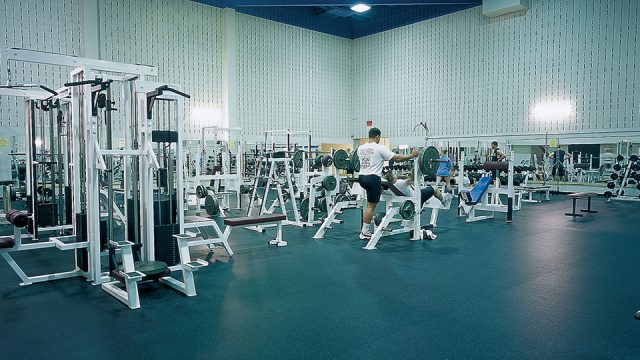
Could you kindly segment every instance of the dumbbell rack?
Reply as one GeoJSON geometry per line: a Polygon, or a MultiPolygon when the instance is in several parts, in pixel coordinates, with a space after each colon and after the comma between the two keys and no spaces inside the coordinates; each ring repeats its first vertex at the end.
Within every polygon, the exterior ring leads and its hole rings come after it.
{"type": "Polygon", "coordinates": [[[640,160],[638,156],[634,154],[627,157],[627,164],[621,164],[626,158],[622,155],[618,155],[616,158],[617,162],[614,166],[614,172],[611,173],[610,178],[612,180],[607,183],[608,189],[604,194],[608,201],[640,201],[640,195],[636,196],[625,195],[624,189],[632,179],[636,184],[636,188],[640,191],[640,160]]]}

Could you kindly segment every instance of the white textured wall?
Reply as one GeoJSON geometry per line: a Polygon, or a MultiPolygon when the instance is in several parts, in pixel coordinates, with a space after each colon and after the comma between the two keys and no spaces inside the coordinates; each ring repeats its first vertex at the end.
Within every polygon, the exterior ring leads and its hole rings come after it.
{"type": "MultiPolygon", "coordinates": [[[[351,44],[349,40],[236,13],[237,73],[237,124],[228,125],[244,127],[250,138],[261,139],[265,129],[313,130],[315,141],[349,139],[351,108],[351,44]]],[[[98,2],[97,47],[101,59],[119,62],[148,64],[159,68],[159,81],[180,84],[192,97],[185,109],[185,136],[196,138],[202,125],[223,125],[223,107],[224,19],[223,10],[186,0],[91,0],[98,2]]],[[[83,1],[23,0],[0,0],[0,48],[17,47],[83,56],[83,1]]],[[[20,66],[12,70],[14,83],[43,82],[55,88],[67,81],[69,69],[36,65],[20,66]]],[[[9,127],[23,135],[23,106],[16,101],[0,97],[0,127],[6,135],[9,127]]],[[[3,65],[0,81],[7,82],[3,65]]],[[[116,112],[114,121],[120,120],[116,112]]]]}
{"type": "MultiPolygon", "coordinates": [[[[12,84],[38,83],[54,89],[59,87],[70,78],[67,70],[56,66],[25,64],[5,61],[6,49],[10,47],[24,48],[70,55],[81,55],[82,37],[81,11],[80,0],[59,1],[55,0],[0,0],[0,83],[4,85],[7,81],[7,68],[11,73],[12,84]]],[[[0,96],[0,180],[11,179],[9,156],[5,155],[11,151],[13,146],[20,152],[24,152],[25,126],[25,109],[23,100],[14,97],[0,96]]]]}
{"type": "Polygon", "coordinates": [[[261,139],[266,129],[312,130],[314,141],[336,142],[341,141],[350,141],[351,115],[351,41],[349,40],[249,16],[238,14],[238,115],[239,125],[249,134],[261,139]]]}
{"type": "MultiPolygon", "coordinates": [[[[59,67],[18,63],[5,61],[6,49],[10,47],[23,48],[72,55],[81,55],[81,40],[80,1],[78,0],[60,2],[55,0],[0,0],[0,83],[7,84],[7,68],[11,71],[11,83],[40,83],[56,89],[69,79],[69,74],[59,67]],[[67,17],[67,21],[60,20],[67,17]]],[[[20,136],[24,136],[24,103],[15,98],[1,96],[0,101],[0,126],[4,138],[6,134],[16,132],[20,136]]]]}
{"type": "MultiPolygon", "coordinates": [[[[365,134],[364,120],[370,119],[396,141],[421,142],[412,134],[414,125],[421,121],[427,121],[431,136],[448,139],[475,138],[479,135],[521,141],[546,131],[559,134],[565,141],[604,131],[616,132],[618,137],[628,129],[640,130],[639,102],[640,94],[640,2],[633,0],[531,0],[531,7],[527,12],[491,19],[482,16],[480,7],[374,35],[354,41],[354,115],[359,121],[355,130],[361,136],[365,134]],[[544,121],[530,116],[535,104],[548,101],[565,101],[571,104],[571,113],[567,119],[552,118],[544,121]]],[[[593,135],[593,141],[604,135],[593,135]]]]}
{"type": "Polygon", "coordinates": [[[222,59],[223,53],[222,10],[186,0],[156,0],[152,1],[138,0],[99,0],[99,43],[100,59],[126,63],[141,63],[158,67],[159,73],[158,78],[161,82],[180,85],[184,91],[190,94],[191,98],[185,107],[185,137],[199,137],[201,125],[221,125],[223,97],[222,92],[222,59]]]}
{"type": "MultiPolygon", "coordinates": [[[[502,139],[530,137],[545,132],[600,136],[598,131],[612,131],[618,136],[630,129],[639,129],[640,71],[637,66],[640,54],[639,2],[632,0],[533,0],[527,13],[492,19],[481,16],[479,7],[352,41],[236,13],[237,73],[237,125],[246,129],[250,137],[260,138],[265,129],[284,128],[312,130],[317,141],[341,142],[353,135],[365,136],[365,120],[370,119],[391,137],[419,142],[422,135],[412,133],[415,123],[426,120],[431,129],[431,136],[452,139],[482,135],[502,139]],[[534,104],[552,100],[570,101],[573,110],[567,120],[542,123],[529,115],[534,104]]],[[[202,124],[221,124],[223,101],[223,10],[185,0],[98,0],[98,49],[101,59],[159,66],[161,81],[178,83],[193,96],[187,107],[187,136],[196,136],[202,124]],[[193,120],[190,115],[197,109],[202,116],[193,120]]],[[[0,49],[19,47],[76,55],[84,55],[82,32],[82,8],[83,1],[23,0],[0,0],[0,49]]],[[[55,88],[67,80],[67,69],[38,65],[12,66],[14,82],[43,82],[55,88]]],[[[3,136],[23,133],[23,108],[17,101],[0,96],[0,126],[3,136]]],[[[0,82],[6,82],[5,61],[0,58],[0,82]]]]}

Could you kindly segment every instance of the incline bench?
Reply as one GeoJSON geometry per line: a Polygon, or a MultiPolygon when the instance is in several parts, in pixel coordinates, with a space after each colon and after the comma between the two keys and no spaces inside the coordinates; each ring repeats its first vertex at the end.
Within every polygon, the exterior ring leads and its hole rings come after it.
{"type": "Polygon", "coordinates": [[[276,238],[269,241],[269,245],[275,245],[279,247],[283,246],[287,246],[287,242],[282,240],[282,221],[287,219],[286,215],[282,214],[266,214],[264,215],[248,217],[227,218],[223,221],[226,227],[224,233],[227,240],[232,228],[237,226],[262,225],[277,224],[277,229],[276,238]]]}
{"type": "Polygon", "coordinates": [[[568,195],[573,201],[572,213],[565,213],[566,216],[580,217],[584,216],[582,214],[576,213],[576,203],[577,199],[581,199],[588,198],[588,205],[587,209],[580,210],[581,212],[592,213],[597,213],[599,212],[591,209],[591,197],[597,196],[597,193],[587,192],[580,192],[574,193],[568,195]]]}

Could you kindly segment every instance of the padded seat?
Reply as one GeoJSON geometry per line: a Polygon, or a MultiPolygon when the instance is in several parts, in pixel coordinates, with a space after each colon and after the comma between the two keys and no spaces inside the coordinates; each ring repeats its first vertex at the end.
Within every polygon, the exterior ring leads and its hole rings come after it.
{"type": "Polygon", "coordinates": [[[285,220],[288,218],[283,214],[267,214],[269,215],[264,215],[249,217],[228,218],[224,220],[224,224],[228,226],[239,226],[250,225],[268,222],[272,222],[285,220]]]}
{"type": "Polygon", "coordinates": [[[589,192],[577,192],[579,193],[574,193],[568,194],[568,197],[573,198],[582,198],[593,197],[598,195],[597,193],[589,192]]]}
{"type": "MultiPolygon", "coordinates": [[[[163,277],[171,275],[171,272],[166,263],[161,261],[136,261],[134,264],[135,270],[145,275],[144,276],[143,280],[156,280],[163,277]]],[[[123,266],[120,266],[118,271],[112,271],[112,275],[122,281],[123,277],[119,272],[124,270],[123,266]]]]}
{"type": "Polygon", "coordinates": [[[492,181],[492,179],[490,176],[486,176],[481,178],[478,182],[474,188],[469,191],[462,191],[460,194],[461,198],[465,201],[466,205],[477,205],[482,200],[482,196],[484,195],[492,181]]]}
{"type": "Polygon", "coordinates": [[[1,237],[0,238],[0,249],[11,248],[12,248],[15,246],[15,242],[12,236],[3,236],[1,237]]]}
{"type": "Polygon", "coordinates": [[[14,181],[10,180],[2,180],[4,181],[0,181],[0,186],[14,185],[14,181]]]}

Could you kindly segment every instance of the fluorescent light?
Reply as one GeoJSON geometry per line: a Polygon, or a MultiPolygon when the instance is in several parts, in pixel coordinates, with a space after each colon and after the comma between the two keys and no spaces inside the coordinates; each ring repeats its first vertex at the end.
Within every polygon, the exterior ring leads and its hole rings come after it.
{"type": "Polygon", "coordinates": [[[554,119],[565,119],[570,117],[572,110],[572,106],[571,102],[567,101],[549,101],[547,102],[539,103],[534,106],[532,110],[532,114],[534,118],[544,121],[554,119]]]}
{"type": "Polygon", "coordinates": [[[365,4],[360,3],[352,6],[351,5],[351,10],[360,13],[367,11],[371,8],[370,6],[365,4]]]}
{"type": "Polygon", "coordinates": [[[191,113],[192,125],[197,128],[207,126],[222,126],[222,112],[220,109],[213,107],[193,107],[191,113]]]}

